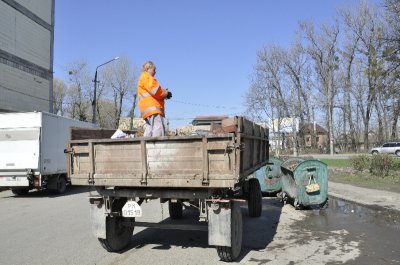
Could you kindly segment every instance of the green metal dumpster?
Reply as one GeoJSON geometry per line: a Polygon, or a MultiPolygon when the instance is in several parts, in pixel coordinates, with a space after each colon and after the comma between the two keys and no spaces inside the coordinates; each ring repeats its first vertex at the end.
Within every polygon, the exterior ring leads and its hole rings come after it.
{"type": "Polygon", "coordinates": [[[281,190],[282,186],[281,177],[282,173],[281,170],[282,160],[276,157],[272,156],[270,156],[269,160],[266,166],[262,167],[258,170],[255,173],[256,178],[258,179],[261,187],[261,191],[264,193],[273,193],[278,192],[281,190]]]}
{"type": "Polygon", "coordinates": [[[328,197],[328,173],[326,164],[318,160],[306,160],[299,158],[291,158],[284,162],[281,167],[282,173],[282,200],[285,202],[291,199],[295,208],[298,209],[305,206],[324,206],[328,197]]]}

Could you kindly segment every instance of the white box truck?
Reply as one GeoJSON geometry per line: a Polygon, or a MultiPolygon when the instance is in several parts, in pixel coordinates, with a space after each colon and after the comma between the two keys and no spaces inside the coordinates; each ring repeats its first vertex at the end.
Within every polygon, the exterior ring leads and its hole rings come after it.
{"type": "Polygon", "coordinates": [[[11,188],[13,193],[17,195],[22,195],[27,193],[32,189],[43,189],[45,188],[54,190],[58,193],[62,193],[66,190],[66,186],[70,181],[67,176],[67,167],[66,156],[64,153],[69,137],[71,127],[90,128],[97,127],[93,124],[71,119],[44,112],[28,112],[26,113],[6,113],[0,114],[0,188],[11,188]]]}

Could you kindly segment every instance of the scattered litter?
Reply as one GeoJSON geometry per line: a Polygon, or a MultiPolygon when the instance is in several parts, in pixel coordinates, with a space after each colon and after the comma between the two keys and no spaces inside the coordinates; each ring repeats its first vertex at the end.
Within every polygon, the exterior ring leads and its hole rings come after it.
{"type": "Polygon", "coordinates": [[[127,134],[122,131],[123,130],[117,129],[113,135],[112,134],[111,139],[115,139],[130,138],[135,138],[135,135],[133,134],[127,134]]]}

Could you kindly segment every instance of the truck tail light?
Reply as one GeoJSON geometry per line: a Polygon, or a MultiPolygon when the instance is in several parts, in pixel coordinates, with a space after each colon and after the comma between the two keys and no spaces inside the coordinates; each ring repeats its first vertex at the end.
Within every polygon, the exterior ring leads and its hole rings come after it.
{"type": "Polygon", "coordinates": [[[40,176],[35,176],[34,181],[34,187],[38,188],[39,186],[40,188],[40,176]]]}

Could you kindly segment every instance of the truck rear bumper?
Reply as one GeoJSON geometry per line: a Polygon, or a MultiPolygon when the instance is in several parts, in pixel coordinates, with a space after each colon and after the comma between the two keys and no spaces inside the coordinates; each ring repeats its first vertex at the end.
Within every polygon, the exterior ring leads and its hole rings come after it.
{"type": "Polygon", "coordinates": [[[26,175],[24,176],[0,176],[0,187],[29,187],[29,181],[26,175]]]}

